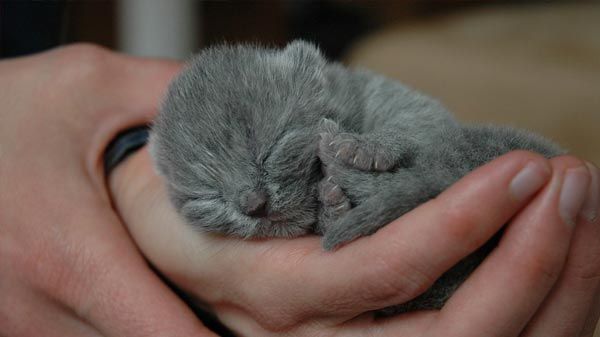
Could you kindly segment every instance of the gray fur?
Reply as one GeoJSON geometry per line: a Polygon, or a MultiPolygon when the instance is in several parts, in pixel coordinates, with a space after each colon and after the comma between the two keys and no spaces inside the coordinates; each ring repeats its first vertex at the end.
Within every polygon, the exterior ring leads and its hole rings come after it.
{"type": "MultiPolygon", "coordinates": [[[[549,157],[562,153],[558,147],[541,137],[504,127],[462,125],[438,102],[397,82],[364,70],[352,70],[324,60],[316,47],[297,40],[281,50],[245,45],[224,45],[207,49],[191,60],[172,84],[152,130],[151,147],[158,171],[166,178],[173,203],[188,223],[202,230],[247,238],[266,237],[294,237],[312,233],[322,234],[324,248],[331,249],[361,236],[368,235],[422,203],[432,198],[473,169],[511,150],[520,149],[532,150],[549,157]]],[[[398,313],[409,310],[440,308],[453,291],[482,260],[493,247],[491,242],[464,260],[448,272],[427,292],[409,303],[384,310],[380,314],[398,313]]]]}

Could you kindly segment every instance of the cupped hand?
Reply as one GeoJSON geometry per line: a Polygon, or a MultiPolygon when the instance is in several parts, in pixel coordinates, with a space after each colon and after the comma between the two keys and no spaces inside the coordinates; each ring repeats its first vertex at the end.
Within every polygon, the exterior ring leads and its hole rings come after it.
{"type": "Polygon", "coordinates": [[[599,170],[573,157],[561,157],[548,161],[532,153],[512,152],[474,171],[436,198],[414,210],[368,237],[361,238],[332,253],[323,251],[318,237],[306,237],[289,240],[277,239],[246,241],[199,232],[183,223],[169,203],[162,179],[155,174],[147,151],[141,150],[112,172],[110,184],[115,204],[134,239],[147,258],[166,276],[206,305],[229,327],[242,336],[490,336],[535,336],[554,337],[591,336],[598,315],[597,304],[600,267],[600,222],[595,216],[600,205],[599,170]],[[370,311],[410,300],[425,290],[446,270],[480,246],[506,223],[506,233],[497,248],[457,291],[442,310],[410,313],[384,319],[375,319],[370,311]]]}
{"type": "Polygon", "coordinates": [[[111,205],[102,172],[101,154],[108,141],[121,129],[147,121],[153,116],[170,79],[179,69],[179,65],[171,62],[138,59],[112,53],[94,46],[78,45],[58,49],[29,57],[0,61],[0,336],[215,336],[201,325],[193,314],[161,281],[151,270],[135,246],[111,205]]]}

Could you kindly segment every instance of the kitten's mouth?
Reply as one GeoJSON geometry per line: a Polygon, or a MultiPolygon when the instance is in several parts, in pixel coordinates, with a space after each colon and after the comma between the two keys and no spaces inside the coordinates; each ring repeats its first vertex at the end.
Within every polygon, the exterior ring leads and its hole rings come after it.
{"type": "Polygon", "coordinates": [[[282,227],[286,227],[288,224],[288,222],[284,220],[280,221],[270,221],[270,225],[273,226],[282,227]]]}
{"type": "Polygon", "coordinates": [[[284,222],[287,220],[285,216],[282,213],[278,212],[272,212],[274,213],[270,213],[266,218],[268,220],[273,223],[284,222]]]}
{"type": "Polygon", "coordinates": [[[271,217],[269,216],[265,218],[260,219],[263,225],[274,226],[272,225],[279,226],[284,226],[288,224],[288,219],[282,216],[275,217],[271,217]]]}

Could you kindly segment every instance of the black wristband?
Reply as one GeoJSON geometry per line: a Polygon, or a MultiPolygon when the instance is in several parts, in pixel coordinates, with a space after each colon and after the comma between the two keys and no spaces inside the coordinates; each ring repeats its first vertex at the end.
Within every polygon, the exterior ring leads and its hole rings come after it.
{"type": "Polygon", "coordinates": [[[110,172],[120,163],[137,150],[142,147],[147,143],[149,135],[149,126],[139,126],[128,129],[121,132],[113,139],[107,147],[104,153],[104,171],[106,176],[109,176],[110,172]]]}

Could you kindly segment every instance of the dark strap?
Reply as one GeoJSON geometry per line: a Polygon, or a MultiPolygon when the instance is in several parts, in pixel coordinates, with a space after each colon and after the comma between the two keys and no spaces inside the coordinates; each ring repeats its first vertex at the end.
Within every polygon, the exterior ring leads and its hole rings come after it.
{"type": "Polygon", "coordinates": [[[149,135],[149,126],[137,126],[120,132],[110,143],[107,147],[104,154],[104,172],[107,177],[115,167],[133,153],[147,143],[149,135]]]}

